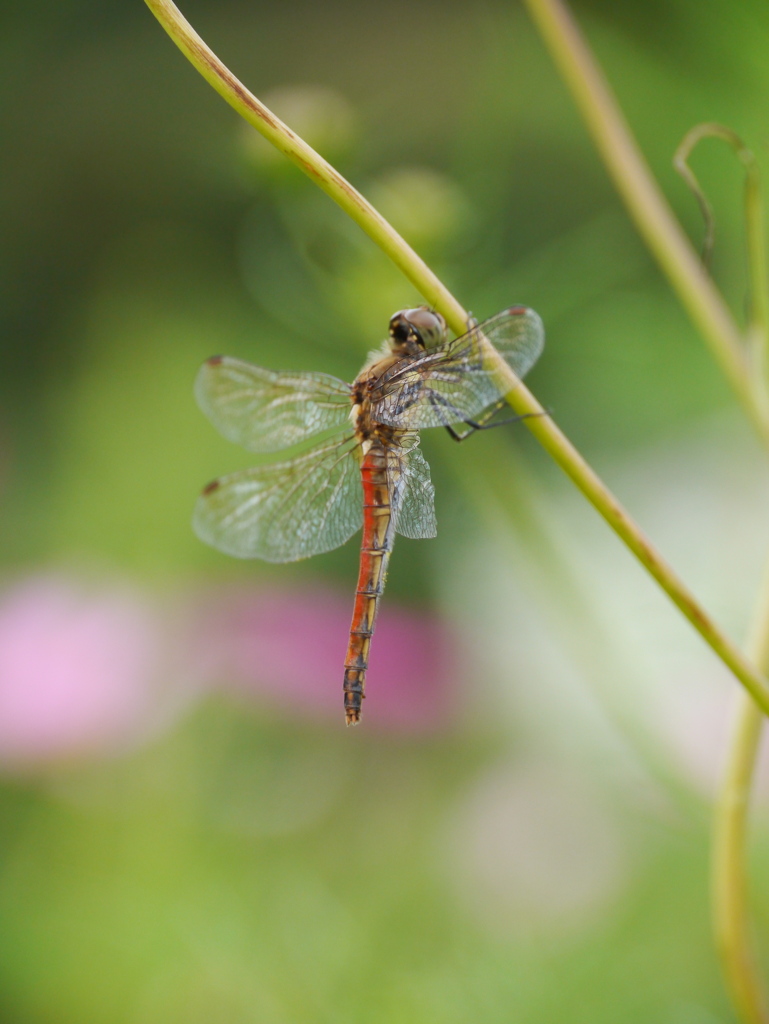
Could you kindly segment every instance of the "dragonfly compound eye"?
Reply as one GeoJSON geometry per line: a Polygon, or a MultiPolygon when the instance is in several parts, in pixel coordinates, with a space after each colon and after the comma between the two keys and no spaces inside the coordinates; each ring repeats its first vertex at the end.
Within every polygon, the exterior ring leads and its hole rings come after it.
{"type": "Polygon", "coordinates": [[[400,344],[404,344],[408,342],[413,335],[413,331],[405,315],[406,311],[394,314],[390,321],[389,328],[390,337],[396,342],[400,344]]]}
{"type": "Polygon", "coordinates": [[[426,348],[431,348],[443,341],[446,333],[446,326],[444,318],[438,313],[424,306],[401,311],[392,317],[390,323],[390,334],[395,341],[402,343],[414,341],[426,348]]]}

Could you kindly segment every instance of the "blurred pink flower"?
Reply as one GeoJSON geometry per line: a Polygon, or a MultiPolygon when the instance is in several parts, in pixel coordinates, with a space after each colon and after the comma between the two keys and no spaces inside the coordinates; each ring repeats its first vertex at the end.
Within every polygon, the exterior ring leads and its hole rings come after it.
{"type": "Polygon", "coordinates": [[[80,756],[119,747],[141,729],[149,711],[152,681],[156,678],[160,630],[149,606],[133,594],[117,587],[86,588],[61,576],[37,576],[10,587],[0,598],[0,761],[18,765],[80,756]]]}
{"type": "MultiPolygon", "coordinates": [[[[201,636],[216,675],[225,686],[264,698],[292,713],[331,716],[343,723],[342,698],[343,667],[352,609],[352,597],[316,587],[289,592],[241,590],[219,595],[201,636]]],[[[449,632],[434,616],[393,606],[391,599],[378,617],[367,680],[363,719],[366,727],[418,732],[444,727],[452,710],[452,655],[449,632]]]]}

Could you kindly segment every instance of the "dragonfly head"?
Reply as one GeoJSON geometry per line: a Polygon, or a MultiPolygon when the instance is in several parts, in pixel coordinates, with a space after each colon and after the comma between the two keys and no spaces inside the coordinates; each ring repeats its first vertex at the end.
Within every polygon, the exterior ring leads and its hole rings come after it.
{"type": "Polygon", "coordinates": [[[446,324],[444,318],[438,313],[425,306],[398,311],[390,320],[389,331],[391,345],[394,353],[415,356],[438,345],[446,338],[446,324]]]}

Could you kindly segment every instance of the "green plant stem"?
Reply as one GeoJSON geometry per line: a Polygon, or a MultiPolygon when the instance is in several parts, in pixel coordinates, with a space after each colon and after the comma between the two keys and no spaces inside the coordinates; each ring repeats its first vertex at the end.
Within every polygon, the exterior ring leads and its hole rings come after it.
{"type": "Polygon", "coordinates": [[[748,808],[762,725],[762,711],[745,692],[737,694],[738,703],[727,754],[727,762],[715,807],[711,864],[711,885],[714,932],[719,956],[732,999],[743,1019],[751,1024],[766,1024],[765,1000],[755,963],[749,931],[747,908],[746,857],[748,808]]]}
{"type": "MultiPolygon", "coordinates": [[[[768,1017],[765,997],[756,968],[750,938],[747,910],[746,849],[747,820],[750,794],[760,740],[763,718],[761,710],[747,694],[743,692],[738,694],[736,713],[727,754],[727,761],[715,807],[711,869],[711,882],[714,930],[719,954],[734,1004],[748,1024],[766,1024],[768,1017]]],[[[769,570],[768,566],[748,645],[748,651],[753,661],[765,671],[769,669],[769,570]]]]}
{"type": "MultiPolygon", "coordinates": [[[[454,333],[465,331],[469,315],[427,266],[371,205],[335,170],[248,91],[205,44],[170,0],[145,0],[148,6],[183,53],[230,105],[293,161],[352,217],[395,263],[428,301],[442,312],[454,333]]],[[[527,414],[526,426],[605,519],[718,656],[769,714],[769,683],[710,618],[644,534],[531,393],[521,384],[498,353],[488,344],[485,358],[504,387],[510,387],[505,397],[516,413],[527,414]]]]}
{"type": "Polygon", "coordinates": [[[769,448],[769,401],[763,377],[751,374],[751,366],[739,331],[722,297],[677,221],[656,182],[603,75],[566,6],[559,0],[524,0],[587,125],[596,146],[639,231],[729,380],[762,441],[769,448]]]}

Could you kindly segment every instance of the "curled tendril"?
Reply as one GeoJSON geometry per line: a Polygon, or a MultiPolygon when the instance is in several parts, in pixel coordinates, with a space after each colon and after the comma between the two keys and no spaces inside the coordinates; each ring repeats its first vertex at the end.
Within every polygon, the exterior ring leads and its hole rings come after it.
{"type": "Polygon", "coordinates": [[[717,123],[703,123],[692,128],[685,136],[676,151],[673,162],[675,168],[687,184],[698,203],[705,225],[705,233],[702,249],[703,264],[710,270],[715,234],[715,220],[712,207],[688,162],[690,156],[697,143],[706,138],[717,138],[726,142],[733,150],[745,169],[745,216],[750,276],[750,312],[751,328],[766,338],[769,333],[769,302],[767,298],[766,261],[763,231],[763,200],[759,166],[754,154],[732,129],[717,123]]]}

